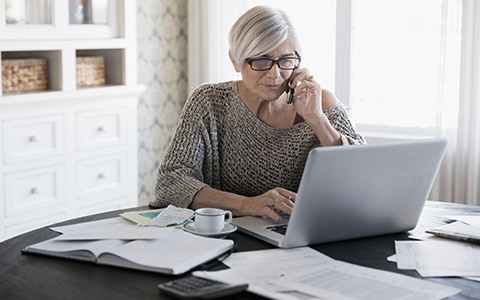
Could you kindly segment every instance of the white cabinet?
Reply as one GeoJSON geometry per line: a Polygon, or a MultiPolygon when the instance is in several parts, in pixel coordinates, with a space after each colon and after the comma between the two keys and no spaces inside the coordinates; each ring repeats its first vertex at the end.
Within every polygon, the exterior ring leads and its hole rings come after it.
{"type": "MultiPolygon", "coordinates": [[[[136,81],[136,4],[134,0],[5,0],[0,3],[0,50],[2,65],[9,68],[2,69],[0,105],[0,241],[34,228],[73,217],[137,205],[137,99],[144,89],[136,81]],[[77,64],[84,61],[76,58],[92,57],[101,58],[100,70],[102,78],[98,85],[89,86],[77,85],[77,64]],[[12,85],[39,81],[36,71],[20,65],[21,72],[14,67],[18,60],[26,61],[31,58],[47,66],[42,70],[49,83],[37,90],[8,90],[12,85]]],[[[87,66],[80,69],[88,71],[91,66],[87,66]]]]}

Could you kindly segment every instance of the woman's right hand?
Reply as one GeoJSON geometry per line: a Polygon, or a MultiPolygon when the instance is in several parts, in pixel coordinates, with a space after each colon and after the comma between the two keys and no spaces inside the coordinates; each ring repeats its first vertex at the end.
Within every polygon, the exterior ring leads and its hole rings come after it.
{"type": "Polygon", "coordinates": [[[282,212],[289,215],[292,213],[293,208],[296,197],[296,193],[290,191],[282,188],[277,187],[268,191],[263,194],[257,196],[245,198],[243,205],[243,210],[245,215],[260,216],[266,216],[277,222],[281,221],[282,218],[278,212],[282,212]]]}

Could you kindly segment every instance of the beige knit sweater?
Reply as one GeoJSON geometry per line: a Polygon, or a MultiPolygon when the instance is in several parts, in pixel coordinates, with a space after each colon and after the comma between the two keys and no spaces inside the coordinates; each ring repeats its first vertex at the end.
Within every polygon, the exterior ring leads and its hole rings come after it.
{"type": "MultiPolygon", "coordinates": [[[[305,122],[296,124],[289,128],[278,129],[270,127],[254,116],[243,103],[239,96],[236,80],[215,84],[206,84],[198,87],[187,100],[174,135],[167,148],[158,170],[157,180],[155,188],[155,199],[149,203],[154,207],[165,207],[171,204],[180,207],[188,207],[197,192],[206,185],[221,190],[247,196],[259,195],[275,187],[280,187],[297,192],[306,159],[310,149],[321,146],[319,140],[305,122]]],[[[344,145],[365,143],[364,138],[354,130],[343,105],[337,105],[324,112],[333,126],[341,135],[344,145]]]]}

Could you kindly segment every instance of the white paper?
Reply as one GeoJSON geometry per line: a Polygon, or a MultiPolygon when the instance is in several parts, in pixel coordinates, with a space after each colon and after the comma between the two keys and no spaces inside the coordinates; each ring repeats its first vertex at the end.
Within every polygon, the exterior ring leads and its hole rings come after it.
{"type": "Polygon", "coordinates": [[[66,241],[59,239],[59,237],[55,238],[41,243],[41,250],[46,251],[51,251],[60,253],[65,252],[72,252],[80,250],[83,250],[91,252],[97,257],[101,254],[110,250],[121,246],[129,242],[128,241],[122,240],[115,240],[111,239],[107,240],[76,241],[66,241]]]}
{"type": "Polygon", "coordinates": [[[50,229],[57,232],[65,234],[68,233],[74,233],[81,232],[87,230],[102,228],[113,226],[136,226],[129,222],[119,217],[115,217],[113,218],[103,219],[99,220],[68,225],[52,227],[50,229]]]}
{"type": "Polygon", "coordinates": [[[64,234],[58,237],[59,240],[89,240],[112,239],[134,240],[135,239],[159,239],[164,237],[175,229],[172,227],[140,227],[120,217],[113,218],[95,221],[57,227],[53,227],[50,229],[64,234]]]}
{"type": "Polygon", "coordinates": [[[235,269],[239,273],[270,291],[280,292],[284,292],[292,290],[288,285],[276,285],[274,280],[282,278],[285,274],[299,272],[301,269],[312,266],[320,266],[334,260],[310,247],[300,247],[302,248],[282,249],[277,249],[253,251],[234,253],[222,262],[228,266],[235,269]]]}
{"type": "Polygon", "coordinates": [[[316,295],[321,295],[329,299],[367,299],[372,300],[395,299],[416,299],[420,300],[431,299],[442,299],[460,292],[460,290],[436,284],[423,280],[399,274],[360,266],[343,262],[337,261],[327,265],[320,269],[316,268],[305,269],[302,273],[296,274],[289,274],[276,282],[282,284],[287,284],[300,290],[316,295]]]}
{"type": "Polygon", "coordinates": [[[222,278],[229,280],[234,280],[240,278],[245,282],[249,283],[249,291],[274,299],[353,299],[364,295],[365,299],[441,299],[458,293],[460,290],[399,274],[354,265],[335,260],[309,247],[290,249],[274,249],[234,253],[223,262],[237,274],[232,274],[232,271],[225,271],[227,275],[222,278]]]}
{"type": "Polygon", "coordinates": [[[461,215],[459,216],[446,216],[450,219],[463,222],[464,223],[468,224],[478,230],[480,229],[480,215],[461,215]]]}
{"type": "Polygon", "coordinates": [[[446,240],[444,241],[395,241],[397,265],[398,269],[409,269],[416,270],[424,277],[439,277],[462,276],[480,276],[480,246],[469,243],[446,240]]]}
{"type": "Polygon", "coordinates": [[[172,205],[169,205],[165,210],[149,221],[143,224],[145,226],[157,226],[164,227],[168,226],[181,224],[188,220],[192,218],[194,214],[194,210],[183,208],[179,208],[172,205]]]}

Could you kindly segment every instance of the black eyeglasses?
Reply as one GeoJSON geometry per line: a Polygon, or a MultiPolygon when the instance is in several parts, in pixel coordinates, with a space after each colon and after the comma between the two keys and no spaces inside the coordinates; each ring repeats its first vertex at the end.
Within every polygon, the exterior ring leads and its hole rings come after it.
{"type": "Polygon", "coordinates": [[[275,63],[281,70],[293,70],[298,67],[301,60],[300,56],[293,56],[291,57],[285,57],[275,60],[267,58],[248,58],[245,60],[250,66],[252,70],[257,71],[263,71],[270,70],[275,63]]]}

